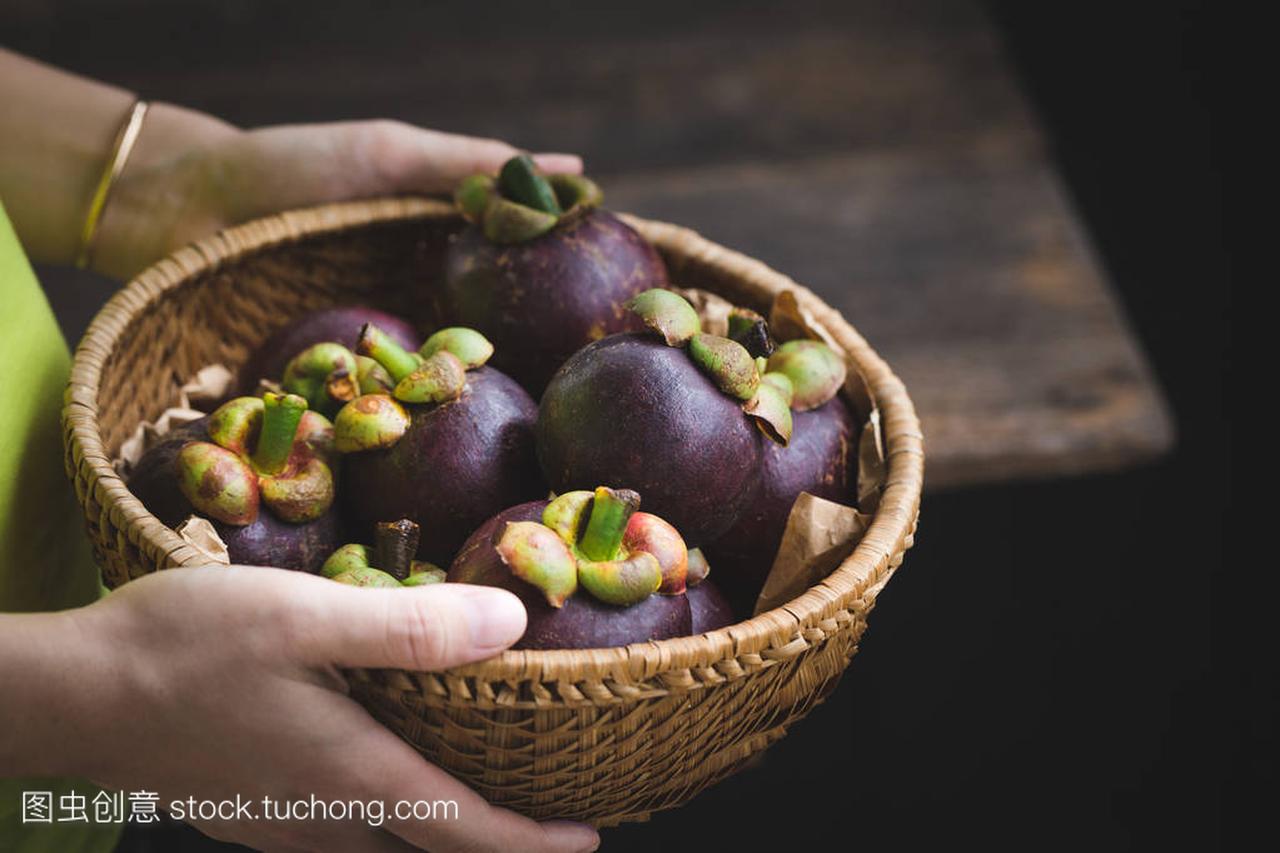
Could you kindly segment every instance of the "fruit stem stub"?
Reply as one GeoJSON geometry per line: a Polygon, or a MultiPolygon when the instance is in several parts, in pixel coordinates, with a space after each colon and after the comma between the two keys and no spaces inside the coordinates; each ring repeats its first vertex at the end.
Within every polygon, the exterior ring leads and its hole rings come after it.
{"type": "Polygon", "coordinates": [[[402,347],[381,329],[371,323],[365,323],[361,330],[357,345],[357,353],[373,358],[387,371],[395,382],[399,382],[412,373],[419,365],[419,359],[402,347]]]}
{"type": "Polygon", "coordinates": [[[592,507],[585,531],[578,544],[579,551],[589,560],[599,562],[615,560],[630,518],[639,509],[640,499],[639,493],[626,489],[616,490],[601,486],[595,490],[592,507]]]}
{"type": "Polygon", "coordinates": [[[262,474],[275,475],[283,471],[291,455],[298,426],[307,407],[306,399],[294,394],[284,395],[267,392],[263,398],[264,407],[263,420],[257,445],[252,456],[253,465],[262,474]]]}
{"type": "Polygon", "coordinates": [[[375,525],[374,562],[376,566],[399,580],[405,580],[410,574],[412,560],[416,554],[420,538],[420,526],[407,518],[392,522],[381,522],[375,525]]]}

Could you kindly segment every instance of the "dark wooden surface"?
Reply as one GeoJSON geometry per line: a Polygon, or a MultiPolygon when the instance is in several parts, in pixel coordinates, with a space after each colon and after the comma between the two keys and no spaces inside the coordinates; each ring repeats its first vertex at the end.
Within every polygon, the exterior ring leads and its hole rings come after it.
{"type": "MultiPolygon", "coordinates": [[[[435,127],[502,137],[529,148],[579,151],[604,184],[610,206],[683,224],[765,261],[813,288],[845,313],[906,380],[925,422],[929,487],[1078,473],[1147,459],[1169,448],[1173,433],[1163,402],[1045,152],[1045,143],[1011,75],[988,20],[968,3],[799,3],[743,7],[718,3],[569,12],[567,7],[504,3],[441,9],[418,3],[326,4],[324,14],[302,17],[274,4],[193,2],[171,5],[134,1],[88,15],[86,3],[17,4],[5,43],[48,60],[165,99],[208,109],[244,126],[273,122],[387,116],[435,127]]],[[[64,324],[75,334],[106,292],[103,283],[62,271],[43,272],[64,324]]]]}

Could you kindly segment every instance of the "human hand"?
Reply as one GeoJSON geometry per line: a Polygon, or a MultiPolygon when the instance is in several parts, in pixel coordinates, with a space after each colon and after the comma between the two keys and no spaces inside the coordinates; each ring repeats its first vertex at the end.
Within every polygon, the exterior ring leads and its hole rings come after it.
{"type": "Polygon", "coordinates": [[[161,805],[189,798],[218,801],[240,797],[262,809],[262,799],[385,802],[388,820],[380,829],[359,820],[345,822],[254,820],[190,821],[210,836],[267,850],[393,851],[423,847],[434,851],[469,850],[576,851],[593,850],[599,839],[590,827],[560,822],[541,824],[494,806],[423,758],[350,699],[338,668],[360,666],[433,670],[491,656],[523,634],[526,614],[516,597],[502,590],[451,584],[399,590],[353,588],[305,574],[263,568],[211,567],[165,571],[135,580],[90,607],[55,615],[61,621],[41,642],[62,644],[53,681],[73,685],[68,698],[23,737],[57,739],[60,761],[37,769],[46,773],[82,775],[109,788],[158,793],[161,805]],[[391,804],[400,801],[457,801],[457,819],[424,821],[394,819],[391,804]]]}
{"type": "MultiPolygon", "coordinates": [[[[113,192],[95,241],[94,268],[123,280],[181,245],[227,226],[287,209],[337,201],[397,194],[450,192],[461,178],[476,172],[495,172],[517,150],[505,142],[439,132],[389,120],[280,126],[241,131],[210,116],[159,103],[150,109],[135,149],[113,192]]],[[[581,159],[569,154],[534,154],[535,161],[546,173],[581,172],[581,159]]]]}

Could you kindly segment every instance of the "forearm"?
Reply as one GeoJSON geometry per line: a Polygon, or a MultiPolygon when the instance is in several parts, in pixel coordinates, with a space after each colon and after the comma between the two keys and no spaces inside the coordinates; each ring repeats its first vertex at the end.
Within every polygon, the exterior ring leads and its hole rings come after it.
{"type": "Polygon", "coordinates": [[[81,228],[114,136],[133,99],[127,91],[66,73],[0,49],[0,139],[4,139],[4,155],[0,160],[0,195],[26,250],[36,261],[69,262],[75,257],[81,228]]]}
{"type": "Polygon", "coordinates": [[[89,756],[94,727],[90,721],[104,712],[103,697],[96,686],[106,676],[103,652],[83,636],[79,621],[69,612],[28,614],[0,614],[0,742],[0,777],[31,776],[83,775],[91,771],[89,756]]]}
{"type": "MultiPolygon", "coordinates": [[[[91,200],[111,156],[113,142],[135,98],[130,92],[55,69],[0,49],[0,135],[6,151],[0,161],[0,195],[27,253],[38,262],[69,265],[77,257],[91,200]]],[[[201,153],[240,132],[220,120],[197,112],[165,104],[153,104],[125,169],[114,187],[99,224],[91,262],[95,270],[123,278],[170,247],[163,225],[177,221],[208,186],[201,153]]]]}

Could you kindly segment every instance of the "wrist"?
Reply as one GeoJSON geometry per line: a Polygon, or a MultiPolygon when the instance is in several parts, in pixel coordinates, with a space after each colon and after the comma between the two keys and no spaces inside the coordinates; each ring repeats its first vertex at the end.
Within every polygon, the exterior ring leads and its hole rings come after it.
{"type": "Polygon", "coordinates": [[[0,775],[39,776],[88,775],[94,770],[98,721],[113,714],[103,694],[103,674],[111,668],[103,666],[103,652],[86,632],[75,610],[56,613],[22,614],[0,614],[0,671],[5,673],[6,689],[0,693],[0,775]]]}
{"type": "Polygon", "coordinates": [[[151,104],[135,146],[112,190],[98,227],[91,263],[96,272],[125,280],[175,248],[226,225],[227,200],[221,190],[225,183],[220,153],[244,133],[228,123],[200,112],[164,103],[151,104]]]}

